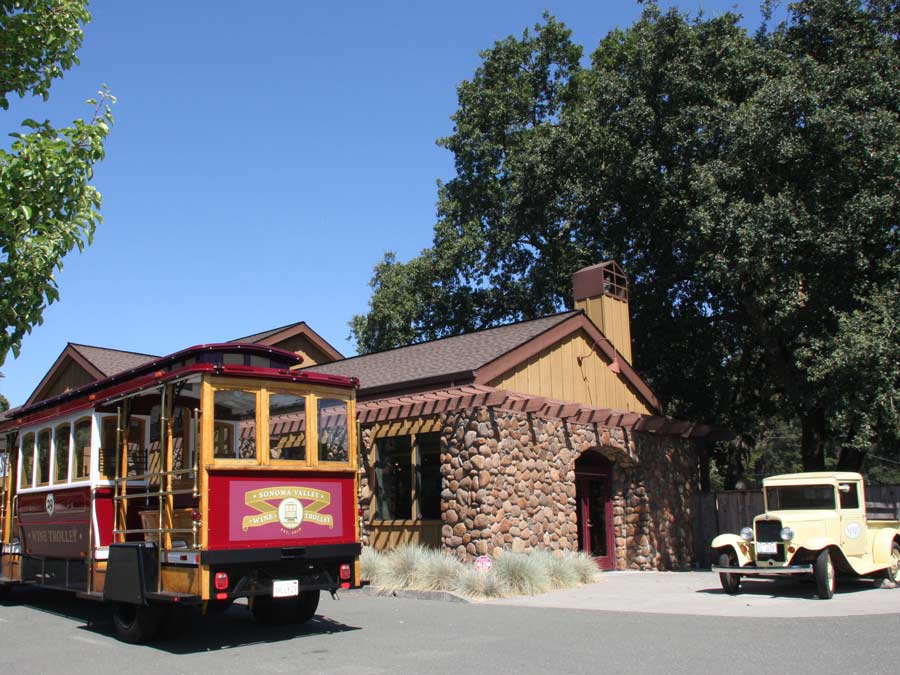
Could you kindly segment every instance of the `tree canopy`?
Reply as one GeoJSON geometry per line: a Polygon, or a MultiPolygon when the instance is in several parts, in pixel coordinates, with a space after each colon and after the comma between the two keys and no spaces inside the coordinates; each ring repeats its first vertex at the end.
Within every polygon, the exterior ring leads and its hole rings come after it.
{"type": "MultiPolygon", "coordinates": [[[[94,165],[104,157],[103,143],[113,121],[109,105],[115,101],[104,88],[97,99],[87,101],[95,108],[91,120],[77,119],[64,128],[56,128],[48,121],[22,120],[20,130],[9,134],[13,139],[9,149],[0,149],[0,365],[11,350],[18,355],[23,337],[42,321],[44,307],[58,299],[58,288],[54,276],[66,254],[90,243],[100,216],[101,195],[90,184],[94,165]]],[[[10,95],[48,97],[52,82],[78,62],[76,53],[82,42],[84,25],[91,19],[85,1],[77,0],[0,0],[0,108],[10,109],[10,95]]]]}
{"type": "Polygon", "coordinates": [[[572,306],[571,274],[579,268],[612,257],[630,274],[634,362],[673,416],[728,426],[750,438],[771,420],[784,420],[799,430],[803,466],[811,469],[825,466],[828,448],[838,448],[840,466],[858,466],[866,449],[878,444],[897,454],[900,436],[900,240],[900,8],[887,0],[808,0],[790,4],[786,21],[748,34],[734,14],[692,17],[647,2],[638,22],[603,39],[586,64],[567,27],[552,17],[486,51],[472,79],[461,84],[453,133],[438,142],[454,153],[456,175],[440,187],[433,246],[405,264],[388,254],[376,268],[370,310],[350,323],[360,351],[368,352],[550,313],[572,306]]]}

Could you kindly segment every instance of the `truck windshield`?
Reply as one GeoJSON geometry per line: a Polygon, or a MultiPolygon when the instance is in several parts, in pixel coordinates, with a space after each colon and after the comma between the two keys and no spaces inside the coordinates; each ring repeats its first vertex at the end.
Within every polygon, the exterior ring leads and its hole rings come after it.
{"type": "Polygon", "coordinates": [[[835,488],[831,485],[799,485],[797,486],[769,487],[765,489],[766,494],[767,510],[773,511],[782,510],[835,510],[835,488]]]}

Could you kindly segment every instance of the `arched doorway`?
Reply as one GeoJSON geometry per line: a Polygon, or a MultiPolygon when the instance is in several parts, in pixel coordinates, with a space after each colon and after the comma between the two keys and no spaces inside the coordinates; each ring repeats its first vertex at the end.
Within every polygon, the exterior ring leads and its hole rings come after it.
{"type": "Polygon", "coordinates": [[[615,553],[611,491],[612,464],[602,454],[595,450],[589,450],[581,455],[575,463],[576,497],[580,549],[594,557],[602,569],[615,569],[615,553]]]}

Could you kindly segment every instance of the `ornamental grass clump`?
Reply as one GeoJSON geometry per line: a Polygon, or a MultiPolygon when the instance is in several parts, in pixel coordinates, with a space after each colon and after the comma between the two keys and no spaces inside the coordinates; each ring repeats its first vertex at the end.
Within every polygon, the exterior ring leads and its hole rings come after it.
{"type": "Polygon", "coordinates": [[[576,573],[578,577],[578,584],[589,584],[597,582],[600,576],[600,572],[594,559],[589,555],[583,552],[578,552],[574,553],[567,553],[565,557],[568,563],[576,573]]]}
{"type": "Polygon", "coordinates": [[[486,572],[471,568],[464,568],[454,584],[453,590],[460,594],[479,599],[504,597],[509,594],[507,589],[493,570],[486,572]]]}
{"type": "Polygon", "coordinates": [[[498,577],[500,583],[512,594],[531,595],[539,594],[550,590],[551,584],[547,571],[541,559],[537,556],[509,552],[505,552],[494,560],[492,572],[498,577]]]}
{"type": "Polygon", "coordinates": [[[387,556],[381,552],[369,547],[365,547],[362,551],[359,560],[361,578],[373,585],[380,585],[383,578],[387,564],[387,556]]]}
{"type": "Polygon", "coordinates": [[[463,574],[466,568],[458,559],[439,550],[420,548],[417,558],[417,566],[410,587],[417,590],[433,590],[438,591],[451,590],[459,577],[463,574]]]}
{"type": "Polygon", "coordinates": [[[537,560],[545,568],[551,589],[561,589],[574,587],[581,583],[581,578],[578,570],[571,557],[560,552],[555,553],[542,549],[530,551],[529,556],[537,560]]]}
{"type": "Polygon", "coordinates": [[[386,557],[387,561],[378,583],[379,586],[392,590],[413,588],[413,584],[419,564],[425,550],[423,547],[404,544],[391,551],[386,557]]]}

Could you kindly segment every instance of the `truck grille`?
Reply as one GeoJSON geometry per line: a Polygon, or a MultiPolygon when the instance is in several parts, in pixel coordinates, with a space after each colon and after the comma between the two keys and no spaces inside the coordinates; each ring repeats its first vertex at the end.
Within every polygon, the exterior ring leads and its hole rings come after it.
{"type": "Polygon", "coordinates": [[[757,542],[777,542],[777,549],[776,553],[759,553],[757,550],[757,561],[766,561],[773,560],[779,562],[785,562],[785,545],[780,538],[780,534],[782,527],[781,521],[773,520],[760,520],[755,523],[755,538],[757,542]]]}

